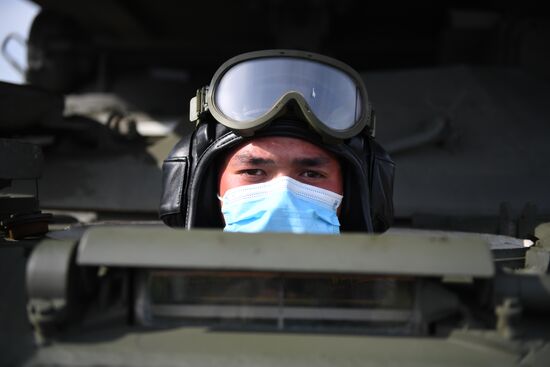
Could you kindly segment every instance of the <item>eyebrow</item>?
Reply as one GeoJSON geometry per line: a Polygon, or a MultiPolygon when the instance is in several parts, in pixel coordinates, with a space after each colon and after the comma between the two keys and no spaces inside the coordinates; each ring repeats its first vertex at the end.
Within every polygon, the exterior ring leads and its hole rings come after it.
{"type": "Polygon", "coordinates": [[[260,157],[257,157],[247,153],[242,153],[244,154],[240,154],[235,157],[239,163],[245,164],[258,165],[271,165],[276,163],[271,159],[268,159],[260,157]]]}
{"type": "MultiPolygon", "coordinates": [[[[317,167],[322,166],[327,164],[331,161],[328,157],[320,156],[314,157],[300,157],[292,159],[292,164],[296,166],[309,167],[317,167]]],[[[240,164],[261,165],[274,165],[275,161],[271,159],[260,157],[255,156],[247,153],[243,153],[236,156],[235,157],[240,164]]]]}
{"type": "Polygon", "coordinates": [[[312,167],[316,167],[325,165],[329,163],[329,158],[320,156],[318,157],[309,157],[297,158],[293,159],[293,164],[299,166],[312,167]]]}

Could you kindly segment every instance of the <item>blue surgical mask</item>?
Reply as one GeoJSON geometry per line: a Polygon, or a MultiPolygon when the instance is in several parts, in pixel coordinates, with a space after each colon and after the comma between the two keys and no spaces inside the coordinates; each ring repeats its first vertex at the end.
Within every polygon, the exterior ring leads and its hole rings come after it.
{"type": "Polygon", "coordinates": [[[232,232],[282,232],[301,233],[338,234],[340,226],[336,211],[342,200],[342,196],[331,191],[302,183],[289,177],[283,176],[264,183],[241,186],[227,190],[222,199],[222,211],[226,225],[223,231],[232,232]]]}

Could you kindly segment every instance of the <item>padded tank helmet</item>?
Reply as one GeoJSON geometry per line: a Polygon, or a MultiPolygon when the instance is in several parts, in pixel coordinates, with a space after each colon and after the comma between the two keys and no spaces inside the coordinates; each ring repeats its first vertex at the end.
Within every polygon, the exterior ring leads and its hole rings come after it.
{"type": "Polygon", "coordinates": [[[193,133],[183,137],[175,146],[163,164],[163,189],[160,207],[160,218],[171,227],[200,228],[224,227],[218,196],[218,180],[221,163],[231,149],[255,137],[268,136],[281,136],[303,139],[331,152],[339,159],[344,177],[344,196],[339,217],[342,231],[383,232],[390,226],[393,218],[393,187],[394,163],[386,152],[374,140],[375,118],[364,84],[359,74],[345,64],[329,57],[300,51],[273,50],[248,53],[230,59],[217,70],[209,86],[201,88],[191,101],[190,120],[197,123],[193,133]]]}

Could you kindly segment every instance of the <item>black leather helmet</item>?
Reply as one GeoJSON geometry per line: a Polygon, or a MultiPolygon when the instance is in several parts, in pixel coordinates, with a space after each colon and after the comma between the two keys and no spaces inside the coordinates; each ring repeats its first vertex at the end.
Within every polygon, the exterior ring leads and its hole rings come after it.
{"type": "MultiPolygon", "coordinates": [[[[199,90],[192,102],[191,120],[197,120],[196,129],[177,143],[163,164],[163,181],[160,216],[165,223],[173,227],[198,228],[224,228],[218,196],[218,181],[221,164],[226,155],[232,148],[256,137],[267,136],[281,136],[303,139],[333,153],[340,160],[344,181],[344,192],[340,215],[341,231],[384,232],[390,225],[393,218],[393,187],[394,163],[386,152],[374,140],[374,112],[369,102],[363,82],[357,73],[346,65],[324,56],[297,51],[275,50],[244,54],[230,60],[220,67],[209,86],[199,90]],[[253,93],[248,94],[256,101],[240,101],[229,95],[230,107],[223,99],[222,90],[224,74],[232,76],[229,85],[253,85],[263,97],[259,98],[253,93]],[[319,101],[327,103],[341,100],[348,110],[355,104],[355,112],[336,126],[332,126],[325,106],[314,106],[319,101]],[[244,77],[251,78],[255,71],[260,79],[267,80],[262,87],[261,81],[234,82],[239,73],[229,74],[236,65],[245,69],[244,77]],[[260,117],[251,118],[244,113],[225,116],[224,106],[230,112],[252,110],[260,117]],[[274,62],[278,71],[276,84],[264,75],[274,68],[274,62]],[[326,91],[331,85],[339,83],[338,97],[334,97],[334,90],[326,91]],[[307,79],[303,77],[309,64],[313,64],[311,74],[307,79]],[[272,64],[258,68],[258,59],[262,63],[268,60],[272,64]],[[280,78],[287,80],[289,85],[281,87],[280,78]],[[341,82],[339,72],[349,79],[341,82]],[[326,85],[319,83],[317,79],[325,79],[326,85]],[[255,63],[251,65],[247,64],[250,59],[255,63]],[[239,129],[241,122],[245,128],[239,129]]],[[[245,92],[236,90],[240,97],[245,92]]]]}

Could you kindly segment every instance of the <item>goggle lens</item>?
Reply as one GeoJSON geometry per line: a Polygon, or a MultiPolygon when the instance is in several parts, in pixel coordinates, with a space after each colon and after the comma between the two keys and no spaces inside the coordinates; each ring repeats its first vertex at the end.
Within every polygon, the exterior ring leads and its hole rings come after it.
{"type": "Polygon", "coordinates": [[[357,84],[348,74],[332,66],[311,60],[283,57],[251,59],[233,66],[221,77],[215,88],[214,101],[220,112],[230,119],[236,122],[251,122],[261,117],[273,109],[277,101],[287,94],[293,92],[298,93],[305,101],[317,119],[332,130],[345,130],[351,128],[361,117],[363,101],[357,84]]]}

